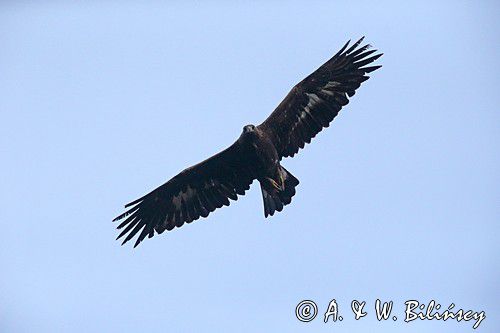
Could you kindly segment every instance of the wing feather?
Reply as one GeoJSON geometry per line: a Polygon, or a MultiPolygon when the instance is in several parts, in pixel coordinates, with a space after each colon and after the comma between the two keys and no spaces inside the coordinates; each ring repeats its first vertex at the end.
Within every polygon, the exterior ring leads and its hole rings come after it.
{"type": "Polygon", "coordinates": [[[293,156],[316,136],[323,128],[328,127],[343,107],[349,103],[349,98],[353,96],[362,83],[370,78],[366,74],[372,72],[381,67],[380,65],[368,67],[363,67],[377,60],[382,54],[373,54],[378,50],[367,50],[372,46],[368,44],[360,47],[364,36],[348,48],[350,41],[345,44],[335,55],[319,68],[291,89],[288,94],[275,110],[259,127],[269,135],[276,147],[280,158],[293,156]]]}
{"type": "Polygon", "coordinates": [[[122,230],[117,239],[126,236],[122,245],[138,234],[134,247],[140,244],[147,235],[150,239],[156,233],[160,234],[181,226],[185,223],[189,223],[202,217],[206,217],[216,209],[230,204],[230,200],[237,200],[238,195],[243,195],[255,178],[255,174],[252,169],[252,164],[247,160],[247,156],[237,142],[232,146],[210,158],[192,167],[186,169],[156,189],[144,196],[131,202],[124,207],[129,209],[117,217],[113,221],[123,220],[117,228],[122,230]]]}

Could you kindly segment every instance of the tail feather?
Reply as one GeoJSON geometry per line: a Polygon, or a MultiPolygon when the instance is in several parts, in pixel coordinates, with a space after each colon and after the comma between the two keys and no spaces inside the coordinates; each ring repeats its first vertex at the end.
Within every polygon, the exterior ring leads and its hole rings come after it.
{"type": "Polygon", "coordinates": [[[270,181],[265,180],[261,181],[261,188],[263,199],[264,207],[264,211],[265,217],[274,215],[275,211],[281,212],[284,206],[289,204],[296,192],[295,187],[299,184],[299,180],[295,177],[283,167],[281,166],[280,172],[282,177],[284,181],[284,186],[282,190],[277,189],[272,185],[270,181]]]}

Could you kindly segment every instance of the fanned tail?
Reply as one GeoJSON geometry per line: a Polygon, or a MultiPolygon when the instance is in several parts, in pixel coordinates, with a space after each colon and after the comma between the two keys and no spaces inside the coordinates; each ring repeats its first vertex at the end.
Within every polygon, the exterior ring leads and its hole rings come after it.
{"type": "Polygon", "coordinates": [[[274,215],[275,211],[281,212],[284,206],[288,205],[291,201],[296,192],[295,187],[299,184],[299,180],[290,173],[284,167],[280,166],[279,175],[282,179],[276,180],[272,180],[268,178],[260,181],[263,200],[265,217],[272,216],[274,215]],[[276,185],[282,185],[278,189],[276,185]]]}

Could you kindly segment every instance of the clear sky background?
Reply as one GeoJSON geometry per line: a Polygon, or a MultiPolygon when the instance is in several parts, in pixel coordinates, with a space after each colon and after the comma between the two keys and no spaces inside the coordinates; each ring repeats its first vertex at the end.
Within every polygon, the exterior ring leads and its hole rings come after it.
{"type": "Polygon", "coordinates": [[[500,230],[500,196],[499,73],[500,45],[499,6],[497,1],[292,2],[259,2],[251,4],[226,2],[189,3],[123,2],[3,1],[0,5],[0,187],[2,239],[0,243],[0,332],[356,332],[472,332],[472,322],[436,321],[403,322],[405,300],[414,299],[486,312],[487,317],[476,332],[499,332],[500,230]],[[238,137],[244,124],[263,122],[292,86],[333,55],[348,39],[363,36],[385,55],[378,61],[385,67],[373,73],[336,120],[296,157],[282,162],[301,182],[292,204],[271,219],[264,219],[260,189],[255,182],[246,196],[202,220],[145,241],[136,250],[115,241],[117,233],[110,219],[122,212],[123,205],[168,180],[178,172],[228,146],[238,137]],[[295,306],[303,299],[315,300],[320,312],[315,320],[306,324],[295,319],[295,306]],[[377,322],[373,305],[376,299],[393,302],[398,321],[377,322]],[[324,324],[321,319],[331,298],[338,301],[344,321],[324,324]],[[368,316],[356,322],[350,309],[351,300],[366,300],[368,316]]]}

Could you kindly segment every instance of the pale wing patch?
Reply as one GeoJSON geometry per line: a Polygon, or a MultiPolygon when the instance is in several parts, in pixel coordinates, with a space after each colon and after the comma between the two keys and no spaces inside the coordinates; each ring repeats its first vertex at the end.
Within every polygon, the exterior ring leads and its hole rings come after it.
{"type": "Polygon", "coordinates": [[[316,105],[321,102],[321,100],[316,94],[312,93],[306,93],[306,96],[307,94],[309,100],[307,106],[306,104],[305,111],[307,111],[310,115],[311,108],[312,108],[316,105]]]}
{"type": "Polygon", "coordinates": [[[207,189],[211,187],[214,187],[218,185],[220,183],[216,180],[212,179],[210,179],[210,181],[205,183],[204,188],[207,189]]]}
{"type": "Polygon", "coordinates": [[[323,87],[326,89],[334,88],[342,85],[338,82],[334,81],[330,81],[323,87]]]}
{"type": "Polygon", "coordinates": [[[187,202],[190,198],[191,199],[196,193],[197,192],[188,185],[185,191],[182,191],[172,198],[172,202],[175,207],[176,211],[177,210],[181,209],[181,201],[187,202]]]}
{"type": "Polygon", "coordinates": [[[333,81],[329,81],[321,90],[322,93],[326,95],[333,96],[334,96],[334,92],[330,90],[329,89],[337,87],[341,85],[339,82],[333,81]]]}
{"type": "MultiPolygon", "coordinates": [[[[313,107],[321,101],[321,99],[315,94],[306,93],[306,94],[308,97],[308,103],[304,108],[304,110],[300,113],[300,117],[301,119],[305,119],[307,116],[307,114],[311,115],[311,113],[310,113],[313,107]]],[[[296,123],[293,129],[292,130],[297,126],[297,123],[296,123]]],[[[300,123],[300,118],[299,121],[300,123]]]]}
{"type": "Polygon", "coordinates": [[[334,93],[331,91],[324,89],[323,89],[320,91],[326,95],[333,96],[334,96],[334,93]]]}

